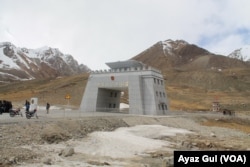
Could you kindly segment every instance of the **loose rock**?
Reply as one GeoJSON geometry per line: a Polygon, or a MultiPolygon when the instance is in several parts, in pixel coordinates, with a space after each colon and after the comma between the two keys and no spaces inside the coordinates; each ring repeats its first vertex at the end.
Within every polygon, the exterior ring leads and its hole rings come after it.
{"type": "MultiPolygon", "coordinates": [[[[61,155],[65,157],[72,156],[74,153],[74,148],[70,147],[67,148],[66,147],[63,151],[62,149],[61,155]]],[[[59,155],[60,155],[60,154],[59,153],[59,155]]]]}

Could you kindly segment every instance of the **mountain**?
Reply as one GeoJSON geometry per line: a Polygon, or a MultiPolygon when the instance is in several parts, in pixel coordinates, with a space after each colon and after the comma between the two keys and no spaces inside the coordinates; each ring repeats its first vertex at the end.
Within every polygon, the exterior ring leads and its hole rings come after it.
{"type": "Polygon", "coordinates": [[[155,43],[155,44],[132,58],[131,59],[137,60],[161,70],[165,80],[167,93],[170,100],[170,105],[171,109],[182,110],[209,110],[213,101],[215,100],[221,102],[223,107],[238,110],[243,110],[250,109],[250,103],[248,99],[250,98],[250,63],[241,60],[226,56],[214,54],[198,46],[194,45],[182,40],[168,40],[155,43]]]}
{"type": "Polygon", "coordinates": [[[214,54],[204,49],[192,44],[187,43],[186,41],[180,40],[172,41],[174,40],[167,40],[158,42],[149,48],[132,58],[133,59],[141,61],[154,67],[158,68],[162,70],[169,69],[181,69],[190,71],[191,70],[217,70],[230,68],[245,67],[249,66],[245,62],[224,56],[214,54]]]}
{"type": "Polygon", "coordinates": [[[55,48],[45,47],[37,49],[30,49],[17,47],[9,42],[2,42],[0,45],[0,80],[3,82],[10,81],[25,80],[49,78],[54,78],[60,76],[66,76],[73,75],[89,71],[89,68],[85,65],[81,64],[79,65],[77,61],[69,54],[63,54],[60,50],[55,48]]]}
{"type": "Polygon", "coordinates": [[[237,49],[228,55],[229,57],[238,59],[243,61],[247,61],[250,62],[250,45],[244,45],[246,46],[241,47],[243,48],[237,49]]]}
{"type": "MultiPolygon", "coordinates": [[[[158,69],[162,71],[165,81],[166,90],[170,105],[170,111],[181,110],[189,111],[193,110],[197,111],[204,110],[206,111],[210,109],[214,100],[219,101],[222,107],[234,110],[238,112],[250,111],[250,64],[241,60],[221,55],[217,55],[206,50],[200,47],[181,40],[168,40],[158,42],[130,59],[135,59],[158,69]]],[[[43,78],[35,80],[23,81],[6,84],[0,84],[0,97],[4,97],[7,101],[18,102],[22,106],[24,100],[33,97],[39,97],[39,104],[45,105],[47,101],[54,105],[68,105],[64,98],[66,94],[70,94],[72,98],[69,104],[79,107],[84,90],[88,80],[89,73],[82,73],[77,75],[53,78],[43,78]]],[[[23,51],[22,53],[29,56],[29,62],[35,58],[39,61],[44,61],[44,66],[51,66],[46,60],[46,54],[50,55],[50,52],[55,52],[54,49],[42,48],[35,51],[44,53],[42,54],[33,54],[34,50],[28,50],[29,54],[23,51]],[[42,52],[44,50],[47,52],[42,52]]],[[[3,64],[10,69],[15,69],[17,63],[13,63],[18,59],[11,59],[3,54],[1,49],[0,61],[4,57],[5,63],[0,62],[1,67],[3,64]],[[10,68],[14,66],[15,68],[10,68]]],[[[7,48],[1,46],[0,49],[7,48]]],[[[14,55],[20,56],[18,53],[14,55]]],[[[0,70],[0,75],[2,74],[0,70]]]]}

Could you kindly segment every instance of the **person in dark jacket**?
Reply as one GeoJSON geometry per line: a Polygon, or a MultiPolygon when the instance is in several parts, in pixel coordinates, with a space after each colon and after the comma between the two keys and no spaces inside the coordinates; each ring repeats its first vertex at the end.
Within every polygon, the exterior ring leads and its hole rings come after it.
{"type": "Polygon", "coordinates": [[[47,114],[49,114],[50,103],[49,105],[48,101],[46,105],[47,114]]]}
{"type": "Polygon", "coordinates": [[[30,104],[30,103],[27,99],[25,103],[26,111],[27,112],[29,112],[30,104]]]}

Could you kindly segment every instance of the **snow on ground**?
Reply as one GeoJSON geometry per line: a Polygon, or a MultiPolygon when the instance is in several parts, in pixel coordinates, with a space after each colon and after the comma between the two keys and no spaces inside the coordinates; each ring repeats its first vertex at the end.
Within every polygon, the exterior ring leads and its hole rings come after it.
{"type": "Polygon", "coordinates": [[[89,135],[86,141],[78,143],[76,148],[76,152],[79,152],[87,154],[102,156],[108,156],[114,158],[127,158],[135,156],[133,155],[141,154],[159,149],[169,146],[169,142],[161,140],[158,138],[169,136],[174,136],[178,133],[192,133],[186,130],[169,127],[159,125],[138,125],[136,126],[127,128],[127,127],[122,128],[118,128],[118,129],[112,132],[94,132],[89,135]]]}
{"type": "MultiPolygon", "coordinates": [[[[57,144],[46,144],[34,146],[26,146],[26,148],[35,149],[43,152],[47,152],[47,158],[51,158],[54,163],[53,167],[62,166],[64,167],[69,166],[87,165],[86,159],[78,159],[78,161],[72,161],[68,159],[64,159],[57,154],[66,147],[73,147],[76,155],[78,154],[88,155],[97,159],[100,159],[97,157],[108,157],[112,159],[116,159],[119,161],[117,162],[112,161],[113,165],[112,166],[116,163],[120,164],[119,159],[122,158],[133,158],[139,155],[143,156],[148,153],[163,149],[171,151],[173,149],[169,148],[171,142],[164,140],[160,140],[160,138],[170,136],[174,136],[177,134],[183,134],[194,133],[187,130],[178,128],[174,128],[160,125],[139,125],[131,127],[125,127],[119,128],[114,131],[108,132],[99,132],[101,131],[91,133],[85,138],[81,140],[71,140],[57,144]]],[[[31,164],[23,164],[26,167],[30,167],[31,164]]],[[[32,164],[33,165],[42,165],[40,164],[32,164]]],[[[120,166],[119,164],[114,166],[120,166]]]]}
{"type": "Polygon", "coordinates": [[[125,109],[129,108],[129,105],[124,103],[120,103],[120,109],[125,109]]]}

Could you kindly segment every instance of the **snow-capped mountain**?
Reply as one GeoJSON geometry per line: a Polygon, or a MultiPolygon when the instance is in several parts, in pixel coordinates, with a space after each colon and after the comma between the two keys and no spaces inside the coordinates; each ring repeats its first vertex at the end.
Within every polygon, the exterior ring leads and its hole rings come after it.
{"type": "Polygon", "coordinates": [[[0,45],[0,81],[4,82],[5,81],[23,80],[27,80],[43,78],[51,78],[61,76],[67,76],[89,71],[89,68],[83,64],[79,65],[77,61],[69,54],[64,54],[57,49],[48,47],[45,47],[37,49],[31,49],[16,47],[12,43],[8,42],[2,42],[0,45]]]}
{"type": "Polygon", "coordinates": [[[167,69],[177,69],[197,71],[200,70],[218,70],[235,67],[239,68],[243,67],[249,67],[248,63],[240,60],[234,59],[230,59],[229,57],[215,54],[194,44],[190,44],[183,40],[173,40],[169,39],[164,41],[160,41],[134,57],[132,59],[140,61],[151,66],[162,70],[163,71],[167,69]]]}
{"type": "Polygon", "coordinates": [[[228,56],[232,58],[236,58],[244,61],[250,61],[250,45],[244,45],[246,46],[241,47],[243,48],[237,49],[230,54],[228,56]]]}

